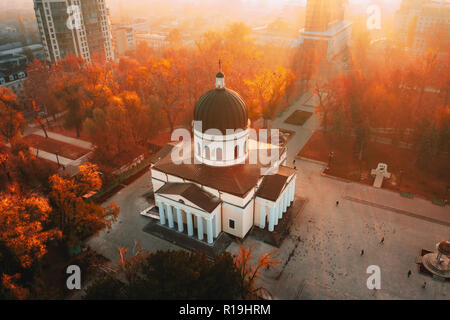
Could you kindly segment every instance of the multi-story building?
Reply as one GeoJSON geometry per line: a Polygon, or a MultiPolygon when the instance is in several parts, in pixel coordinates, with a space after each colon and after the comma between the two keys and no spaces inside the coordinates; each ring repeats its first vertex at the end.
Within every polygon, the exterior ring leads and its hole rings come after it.
{"type": "Polygon", "coordinates": [[[116,58],[125,55],[129,51],[134,51],[136,47],[135,36],[133,28],[129,27],[117,26],[113,26],[112,32],[113,40],[114,54],[116,58]]]}
{"type": "Polygon", "coordinates": [[[450,39],[450,3],[445,0],[403,0],[401,7],[397,12],[395,18],[395,27],[398,39],[400,42],[414,50],[418,54],[424,54],[429,48],[438,49],[443,53],[449,49],[450,39]]]}
{"type": "Polygon", "coordinates": [[[314,48],[327,57],[329,60],[341,53],[349,44],[352,28],[352,23],[344,20],[346,0],[308,0],[307,3],[305,17],[305,27],[301,31],[301,40],[305,48],[314,48]]]}
{"type": "Polygon", "coordinates": [[[105,4],[105,0],[34,0],[34,7],[41,38],[48,61],[56,61],[63,58],[69,54],[80,56],[87,61],[91,61],[94,56],[101,56],[109,60],[113,59],[113,53],[111,31],[108,10],[105,4]]]}

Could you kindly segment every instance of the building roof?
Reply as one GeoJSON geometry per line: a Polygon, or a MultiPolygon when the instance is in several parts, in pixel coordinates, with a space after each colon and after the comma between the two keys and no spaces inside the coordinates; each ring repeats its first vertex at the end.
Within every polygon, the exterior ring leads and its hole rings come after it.
{"type": "Polygon", "coordinates": [[[170,143],[169,143],[165,145],[152,157],[151,161],[150,159],[151,164],[155,164],[156,163],[160,160],[164,158],[171,153],[171,152],[174,147],[174,145],[170,143]]]}
{"type": "Polygon", "coordinates": [[[196,185],[191,183],[166,183],[156,192],[159,194],[164,194],[179,195],[196,205],[207,212],[212,213],[217,206],[221,203],[220,199],[203,190],[196,185]]]}
{"type": "MultiPolygon", "coordinates": [[[[191,154],[181,156],[190,164],[182,163],[177,164],[172,161],[171,152],[167,152],[165,156],[159,158],[161,159],[154,164],[153,169],[190,181],[224,192],[241,197],[245,196],[250,190],[256,186],[262,174],[261,169],[265,167],[261,164],[251,164],[247,163],[226,167],[218,167],[195,163],[194,158],[194,154],[191,150],[191,154]]],[[[255,147],[257,143],[250,139],[249,144],[250,151],[259,154],[261,148],[267,148],[271,146],[266,144],[258,144],[259,148],[255,147]]],[[[285,148],[280,148],[280,155],[284,153],[285,148]]]]}
{"type": "Polygon", "coordinates": [[[272,201],[276,201],[280,195],[284,187],[290,176],[291,176],[297,172],[295,170],[284,166],[280,166],[278,172],[272,175],[266,175],[263,180],[256,194],[259,197],[272,201]]]}
{"type": "Polygon", "coordinates": [[[195,107],[194,114],[194,121],[202,121],[202,133],[209,129],[219,129],[225,135],[227,129],[243,129],[247,128],[248,122],[248,109],[242,97],[235,91],[225,88],[217,88],[208,91],[199,99],[195,107]]]}

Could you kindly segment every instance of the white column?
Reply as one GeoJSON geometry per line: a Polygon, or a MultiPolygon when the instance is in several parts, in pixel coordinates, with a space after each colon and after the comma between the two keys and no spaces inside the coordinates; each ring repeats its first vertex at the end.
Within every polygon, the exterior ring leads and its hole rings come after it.
{"type": "Polygon", "coordinates": [[[207,240],[209,244],[212,244],[213,242],[213,232],[212,223],[212,219],[208,219],[206,220],[207,222],[207,240]]]}
{"type": "Polygon", "coordinates": [[[161,225],[165,225],[166,222],[165,221],[164,209],[163,204],[161,201],[158,201],[159,214],[160,218],[160,223],[161,225]]]}
{"type": "Polygon", "coordinates": [[[280,201],[278,201],[275,206],[274,224],[274,225],[278,225],[278,221],[280,213],[281,206],[280,205],[280,201]]]}
{"type": "Polygon", "coordinates": [[[216,239],[219,235],[219,217],[217,212],[214,216],[214,236],[216,239]]]}
{"type": "Polygon", "coordinates": [[[193,225],[192,214],[190,212],[186,212],[186,218],[187,222],[188,234],[189,236],[193,236],[194,232],[193,231],[193,225]]]}
{"type": "Polygon", "coordinates": [[[286,212],[289,205],[289,201],[288,196],[289,198],[289,188],[286,188],[286,189],[283,195],[283,202],[284,206],[283,208],[283,212],[286,212]]]}
{"type": "Polygon", "coordinates": [[[180,208],[176,208],[177,214],[177,218],[178,230],[179,232],[183,232],[184,228],[183,223],[182,213],[180,208]]]}
{"type": "Polygon", "coordinates": [[[290,200],[291,202],[294,201],[295,195],[295,186],[296,182],[295,175],[292,182],[292,188],[290,200]]]}
{"type": "Polygon", "coordinates": [[[168,223],[170,228],[174,228],[174,224],[173,217],[172,209],[171,205],[168,205],[167,203],[167,207],[168,223]]]}
{"type": "Polygon", "coordinates": [[[260,210],[260,228],[263,229],[265,228],[266,220],[266,207],[265,205],[261,203],[260,210]]]}
{"type": "Polygon", "coordinates": [[[197,224],[198,238],[199,240],[203,240],[203,218],[201,216],[197,216],[197,224]]]}
{"type": "Polygon", "coordinates": [[[272,232],[274,229],[274,220],[275,210],[272,206],[270,209],[269,207],[269,220],[268,218],[269,222],[268,231],[272,232]]]}

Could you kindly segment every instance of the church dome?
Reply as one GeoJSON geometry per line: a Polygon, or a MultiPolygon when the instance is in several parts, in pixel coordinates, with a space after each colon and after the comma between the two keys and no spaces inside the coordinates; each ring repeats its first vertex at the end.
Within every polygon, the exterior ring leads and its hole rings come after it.
{"type": "Polygon", "coordinates": [[[194,114],[194,121],[202,121],[202,131],[204,132],[209,129],[219,129],[225,135],[227,129],[241,129],[245,130],[248,125],[248,109],[242,97],[235,91],[222,87],[217,87],[205,93],[198,101],[195,107],[194,114]]]}

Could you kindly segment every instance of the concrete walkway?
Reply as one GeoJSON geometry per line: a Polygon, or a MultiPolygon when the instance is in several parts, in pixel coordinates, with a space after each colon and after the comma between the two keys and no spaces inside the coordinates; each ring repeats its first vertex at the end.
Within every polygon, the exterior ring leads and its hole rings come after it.
{"type": "MultiPolygon", "coordinates": [[[[39,158],[40,158],[56,163],[58,163],[57,159],[55,154],[51,153],[41,150],[37,150],[36,148],[30,147],[30,152],[39,158]]],[[[61,156],[58,156],[59,162],[60,165],[66,166],[70,165],[70,164],[75,161],[61,156]]]]}
{"type": "MultiPolygon", "coordinates": [[[[93,150],[93,146],[92,143],[79,139],[65,136],[60,134],[48,131],[47,130],[48,137],[51,139],[66,143],[86,149],[91,150],[93,150]]],[[[45,134],[43,130],[35,128],[34,130],[27,134],[34,134],[40,136],[45,137],[45,134]]]]}
{"type": "Polygon", "coordinates": [[[295,132],[287,144],[288,152],[287,158],[288,160],[288,165],[291,165],[296,156],[309,140],[314,132],[318,129],[319,126],[317,116],[315,113],[313,100],[314,96],[310,92],[306,92],[295,102],[289,107],[277,118],[270,123],[271,128],[276,128],[289,130],[295,132]],[[301,110],[311,112],[314,114],[301,126],[288,124],[284,122],[295,110],[301,110]]]}
{"type": "MultiPolygon", "coordinates": [[[[397,194],[354,183],[349,183],[321,176],[324,165],[298,160],[297,167],[299,172],[296,185],[296,195],[309,199],[302,214],[296,218],[292,225],[290,234],[278,249],[249,236],[244,241],[245,246],[253,249],[254,259],[266,253],[273,251],[280,264],[275,268],[263,271],[264,284],[277,299],[428,299],[450,299],[449,285],[418,273],[415,259],[421,249],[433,249],[436,243],[449,237],[449,227],[442,223],[395,212],[382,206],[387,205],[425,217],[442,219],[443,215],[449,215],[448,210],[419,199],[396,198],[397,194]],[[367,268],[373,265],[379,266],[381,273],[381,289],[374,292],[368,289],[366,284],[369,277],[367,268]],[[342,198],[349,195],[356,196],[376,202],[379,207],[342,198]],[[428,287],[424,290],[421,286],[425,280],[428,287]],[[407,276],[408,270],[412,271],[411,278],[407,276]],[[384,244],[380,244],[381,238],[385,238],[384,244]],[[340,203],[338,207],[335,203],[338,199],[340,203]],[[365,251],[364,256],[360,254],[361,250],[365,251]],[[358,195],[358,188],[363,190],[358,195]]],[[[226,250],[232,254],[239,253],[239,245],[234,243],[226,250]]]]}

